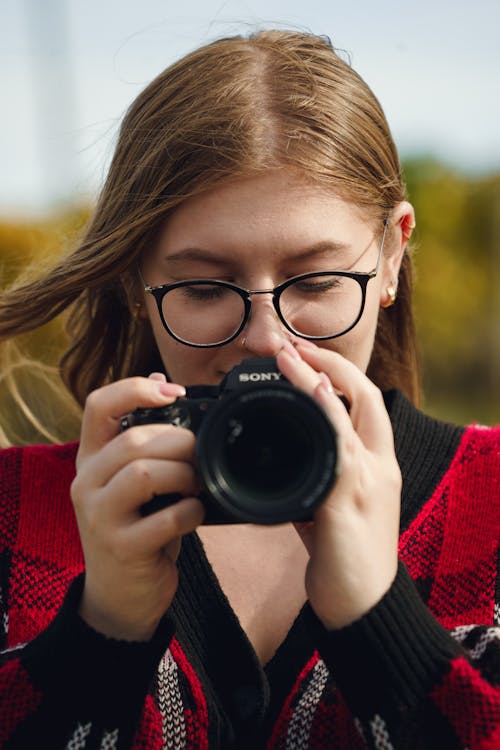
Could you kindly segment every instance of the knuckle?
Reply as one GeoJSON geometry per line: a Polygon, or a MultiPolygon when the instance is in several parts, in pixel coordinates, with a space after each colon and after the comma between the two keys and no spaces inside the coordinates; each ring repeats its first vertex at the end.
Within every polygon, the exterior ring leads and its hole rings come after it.
{"type": "Polygon", "coordinates": [[[120,448],[129,455],[135,455],[143,446],[146,440],[147,433],[140,425],[126,430],[119,435],[117,439],[120,444],[120,448]]]}
{"type": "Polygon", "coordinates": [[[374,382],[367,378],[365,380],[365,386],[367,395],[371,400],[376,401],[383,404],[383,398],[381,390],[377,386],[374,382]]]}
{"type": "Polygon", "coordinates": [[[123,393],[125,388],[129,392],[131,398],[136,399],[148,393],[147,378],[139,376],[125,378],[105,385],[95,389],[88,394],[85,401],[85,411],[93,414],[100,411],[104,407],[108,405],[111,394],[123,393]]]}
{"type": "Polygon", "coordinates": [[[89,483],[87,479],[87,471],[79,471],[71,482],[70,489],[70,497],[74,508],[78,509],[87,504],[89,493],[89,483]]]}
{"type": "Polygon", "coordinates": [[[135,375],[134,377],[126,378],[116,383],[122,392],[126,391],[129,396],[138,403],[145,394],[147,390],[145,384],[146,379],[135,375]]]}
{"type": "Polygon", "coordinates": [[[93,414],[99,411],[103,398],[103,394],[104,388],[100,388],[93,391],[87,395],[85,402],[84,410],[86,413],[93,414]]]}
{"type": "Polygon", "coordinates": [[[130,397],[136,401],[139,406],[143,400],[149,404],[151,397],[152,381],[142,376],[134,376],[121,381],[122,387],[126,387],[128,392],[130,393],[130,397]]]}
{"type": "Polygon", "coordinates": [[[127,481],[129,480],[135,483],[139,483],[143,486],[150,487],[152,483],[152,471],[150,463],[147,459],[137,458],[128,464],[126,469],[127,475],[127,481]]]}
{"type": "Polygon", "coordinates": [[[78,473],[71,483],[70,488],[70,496],[74,507],[78,507],[82,500],[82,495],[81,488],[82,482],[81,477],[78,473]]]}
{"type": "Polygon", "coordinates": [[[184,516],[179,513],[179,509],[174,507],[169,515],[169,518],[165,520],[169,535],[173,538],[179,537],[185,533],[185,529],[186,525],[184,516]]]}

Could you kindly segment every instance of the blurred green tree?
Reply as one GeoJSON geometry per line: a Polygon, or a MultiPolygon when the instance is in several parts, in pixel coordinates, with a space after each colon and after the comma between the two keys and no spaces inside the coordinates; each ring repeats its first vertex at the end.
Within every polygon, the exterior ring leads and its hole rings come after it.
{"type": "Polygon", "coordinates": [[[500,174],[474,178],[461,175],[439,163],[430,159],[405,162],[404,169],[410,199],[415,208],[417,219],[415,235],[415,261],[416,269],[415,310],[423,363],[425,401],[430,411],[442,417],[460,421],[476,420],[491,423],[500,421],[500,319],[499,308],[500,286],[500,174]]]}

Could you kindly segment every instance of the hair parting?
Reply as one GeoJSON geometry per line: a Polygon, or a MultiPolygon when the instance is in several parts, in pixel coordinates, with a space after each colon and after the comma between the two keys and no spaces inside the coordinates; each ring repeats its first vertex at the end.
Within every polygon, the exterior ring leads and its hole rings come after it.
{"type": "MultiPolygon", "coordinates": [[[[5,340],[38,327],[64,312],[69,342],[60,362],[60,374],[73,398],[82,406],[90,390],[116,379],[162,368],[149,324],[138,324],[131,314],[137,262],[142,252],[153,245],[166,220],[183,201],[224,181],[263,173],[270,169],[289,169],[362,208],[370,219],[381,224],[389,211],[406,197],[398,155],[380,104],[364,81],[335,51],[329,39],[302,32],[269,30],[215,41],[188,54],[159,75],[139,94],[124,117],[109,173],[83,240],[43,276],[14,287],[0,294],[0,339],[5,340]]],[[[413,401],[418,401],[419,377],[411,303],[411,259],[407,253],[402,264],[397,302],[391,309],[381,311],[369,375],[380,388],[399,386],[413,401]]]]}

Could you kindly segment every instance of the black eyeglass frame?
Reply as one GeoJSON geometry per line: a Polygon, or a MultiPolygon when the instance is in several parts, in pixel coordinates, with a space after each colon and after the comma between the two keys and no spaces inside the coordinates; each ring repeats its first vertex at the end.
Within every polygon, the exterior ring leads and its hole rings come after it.
{"type": "Polygon", "coordinates": [[[197,279],[185,280],[156,286],[152,286],[145,283],[140,274],[144,287],[144,291],[152,294],[156,301],[161,321],[168,334],[175,340],[182,344],[195,348],[214,348],[228,344],[238,337],[248,322],[251,310],[251,296],[258,294],[272,294],[274,308],[279,319],[286,329],[300,338],[313,341],[321,341],[334,339],[344,335],[354,328],[360,320],[365,309],[367,285],[369,280],[377,276],[384,246],[388,223],[386,217],[377,262],[375,268],[369,272],[329,271],[320,271],[303,274],[290,278],[272,289],[260,290],[248,290],[231,283],[214,279],[197,279]],[[324,336],[308,336],[298,332],[288,323],[281,312],[279,301],[282,294],[288,287],[298,281],[318,277],[330,276],[329,275],[350,278],[356,281],[361,289],[362,299],[358,315],[352,324],[340,333],[324,336]],[[219,342],[210,344],[198,344],[184,340],[175,334],[170,328],[164,316],[162,303],[165,296],[171,290],[188,286],[199,286],[207,284],[232,290],[242,298],[244,305],[244,313],[241,323],[235,332],[229,337],[219,342]]]}

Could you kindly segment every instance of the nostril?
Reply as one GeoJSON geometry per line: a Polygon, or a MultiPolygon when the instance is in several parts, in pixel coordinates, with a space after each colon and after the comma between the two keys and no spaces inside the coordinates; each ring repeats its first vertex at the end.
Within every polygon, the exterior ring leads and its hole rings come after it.
{"type": "Polygon", "coordinates": [[[273,357],[277,355],[282,348],[287,339],[286,335],[279,330],[267,328],[260,329],[254,328],[246,333],[242,338],[240,343],[242,347],[255,356],[264,357],[273,357]]]}
{"type": "Polygon", "coordinates": [[[250,352],[255,356],[268,357],[276,356],[283,346],[284,342],[290,339],[290,334],[280,320],[270,299],[263,296],[252,300],[252,308],[241,339],[239,340],[240,346],[250,352]]]}

